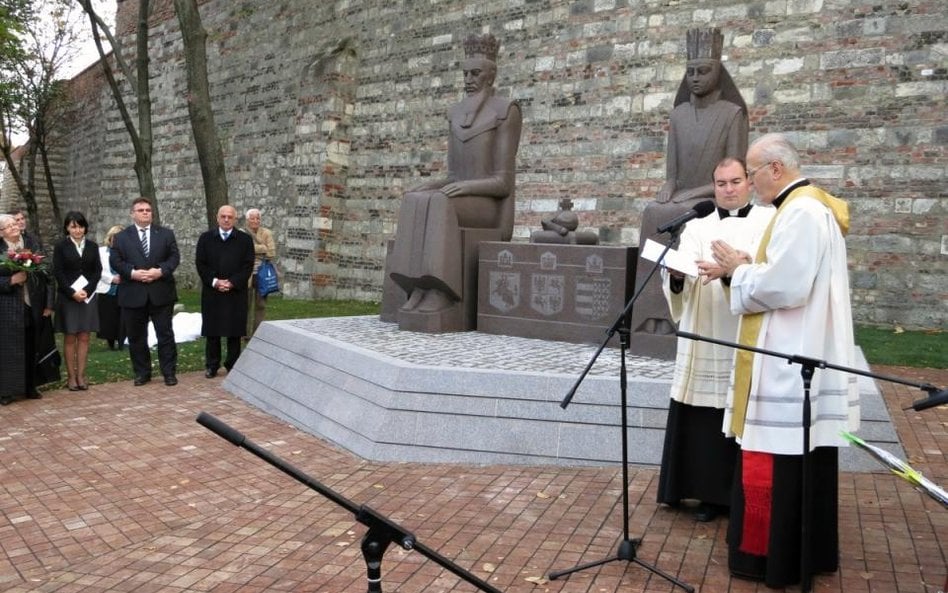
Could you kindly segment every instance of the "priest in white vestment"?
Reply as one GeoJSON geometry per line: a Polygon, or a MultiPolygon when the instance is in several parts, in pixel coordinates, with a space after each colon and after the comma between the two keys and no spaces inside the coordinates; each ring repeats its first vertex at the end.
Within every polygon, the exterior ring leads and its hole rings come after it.
{"type": "MultiPolygon", "coordinates": [[[[733,438],[726,437],[721,430],[734,353],[734,348],[680,337],[677,344],[676,367],[672,384],[657,498],[658,502],[674,506],[687,499],[700,501],[695,514],[697,521],[709,521],[728,509],[738,447],[733,438]]],[[[772,207],[750,205],[751,188],[743,160],[739,158],[726,158],[719,162],[713,171],[716,210],[707,216],[688,222],[682,233],[678,253],[689,261],[693,261],[705,268],[716,267],[711,251],[712,241],[721,239],[748,253],[753,252],[774,212],[772,207]]],[[[731,313],[727,293],[719,280],[706,280],[667,268],[663,270],[663,288],[672,318],[681,330],[707,337],[735,342],[740,317],[731,313]]]]}
{"type": "MultiPolygon", "coordinates": [[[[741,448],[733,494],[728,539],[731,574],[763,581],[768,587],[781,588],[796,584],[818,573],[838,570],[838,447],[846,445],[839,432],[857,430],[860,421],[856,376],[839,371],[816,369],[809,394],[812,407],[809,456],[803,458],[803,410],[804,388],[801,367],[782,358],[741,351],[736,356],[734,378],[725,417],[725,431],[736,436],[741,448]],[[805,525],[811,561],[807,575],[801,575],[802,488],[804,466],[812,500],[810,518],[805,525]]],[[[772,223],[764,235],[752,264],[748,254],[717,240],[712,247],[714,258],[730,279],[731,312],[742,315],[739,339],[743,344],[790,355],[800,355],[846,367],[854,366],[854,346],[845,239],[849,224],[847,204],[803,179],[797,150],[780,134],[767,134],[751,144],[747,157],[750,178],[761,201],[778,207],[772,223]]]]}

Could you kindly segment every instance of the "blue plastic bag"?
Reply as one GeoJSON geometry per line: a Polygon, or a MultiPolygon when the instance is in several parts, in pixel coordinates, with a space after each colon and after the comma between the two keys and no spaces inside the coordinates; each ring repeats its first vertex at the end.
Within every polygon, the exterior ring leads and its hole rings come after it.
{"type": "Polygon", "coordinates": [[[270,294],[280,291],[279,282],[276,268],[268,259],[264,259],[259,266],[256,276],[256,289],[259,295],[264,298],[270,294]]]}

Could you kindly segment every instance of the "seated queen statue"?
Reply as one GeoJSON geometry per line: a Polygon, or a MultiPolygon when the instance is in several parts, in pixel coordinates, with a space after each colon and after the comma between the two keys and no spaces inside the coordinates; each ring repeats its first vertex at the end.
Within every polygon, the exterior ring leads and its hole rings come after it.
{"type": "MultiPolygon", "coordinates": [[[[667,244],[668,236],[656,233],[658,226],[692,209],[698,202],[714,198],[713,171],[718,162],[727,157],[743,158],[747,150],[748,120],[746,104],[721,61],[723,37],[718,28],[688,29],[686,38],[687,60],[686,71],[678,90],[670,117],[666,155],[666,180],[653,201],[645,207],[640,232],[640,247],[649,239],[667,244]]],[[[631,350],[634,354],[674,359],[676,347],[675,326],[669,313],[660,282],[651,282],[641,293],[633,308],[631,322],[631,350]]],[[[640,257],[636,269],[636,291],[640,289],[654,264],[640,257]]]]}
{"type": "Polygon", "coordinates": [[[513,232],[514,213],[515,161],[521,133],[522,118],[519,105],[512,99],[495,95],[494,85],[499,44],[493,35],[469,36],[464,42],[465,59],[462,64],[465,98],[448,111],[448,176],[419,185],[404,194],[398,218],[395,240],[389,263],[390,277],[406,294],[407,300],[398,312],[427,313],[434,314],[457,305],[463,295],[462,252],[461,228],[498,229],[500,240],[509,241],[513,232]]]}

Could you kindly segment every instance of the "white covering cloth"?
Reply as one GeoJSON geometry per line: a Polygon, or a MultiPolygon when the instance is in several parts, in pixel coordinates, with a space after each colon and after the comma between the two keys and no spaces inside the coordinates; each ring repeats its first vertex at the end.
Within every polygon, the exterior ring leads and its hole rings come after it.
{"type": "MultiPolygon", "coordinates": [[[[193,341],[200,337],[202,318],[201,313],[195,313],[179,312],[174,315],[172,319],[173,330],[176,343],[181,343],[193,341]]],[[[157,339],[154,324],[149,320],[147,332],[147,343],[150,348],[157,346],[157,339]]]]}
{"type": "MultiPolygon", "coordinates": [[[[801,189],[802,195],[786,204],[778,213],[766,251],[766,263],[741,265],[735,270],[731,283],[730,297],[731,311],[736,314],[765,312],[756,347],[790,355],[800,355],[852,368],[855,357],[845,240],[831,211],[815,199],[806,195],[809,186],[801,189]]],[[[778,357],[756,354],[753,361],[750,394],[743,437],[739,441],[743,450],[798,456],[803,453],[802,408],[804,392],[800,366],[778,357]]],[[[839,431],[857,431],[859,424],[859,405],[856,375],[833,370],[816,369],[811,385],[811,449],[822,446],[847,446],[839,431]]],[[[733,389],[729,391],[724,426],[730,437],[733,389]]]]}
{"type": "MultiPolygon", "coordinates": [[[[725,406],[734,356],[734,348],[678,337],[675,372],[671,389],[671,398],[683,404],[721,409],[725,406]]],[[[740,317],[730,312],[728,296],[719,279],[703,285],[700,278],[685,276],[683,289],[678,295],[671,291],[669,274],[663,269],[663,288],[672,317],[679,325],[680,330],[703,336],[732,342],[736,341],[740,317]]],[[[717,211],[703,218],[690,221],[682,233],[678,252],[689,260],[713,261],[710,242],[723,239],[734,247],[751,254],[755,253],[763,232],[776,211],[770,206],[753,206],[745,217],[730,216],[722,219],[717,211]]]]}

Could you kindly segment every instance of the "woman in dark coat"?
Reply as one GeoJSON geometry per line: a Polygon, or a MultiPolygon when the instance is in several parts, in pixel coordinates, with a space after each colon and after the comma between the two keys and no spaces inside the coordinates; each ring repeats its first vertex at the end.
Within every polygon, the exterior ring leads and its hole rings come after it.
{"type": "Polygon", "coordinates": [[[67,370],[67,386],[70,391],[87,390],[86,370],[90,333],[99,329],[98,310],[94,291],[101,275],[101,263],[97,244],[86,237],[88,224],[82,212],[72,211],[66,214],[63,227],[66,237],[55,246],[53,268],[58,290],[56,329],[64,334],[64,352],[67,370]]]}
{"type": "MultiPolygon", "coordinates": [[[[48,318],[52,313],[50,306],[53,299],[52,287],[44,272],[38,271],[28,273],[0,266],[0,325],[4,332],[4,339],[0,341],[0,405],[8,405],[16,397],[41,398],[36,386],[56,377],[37,377],[38,347],[37,341],[42,327],[49,322],[48,318]]],[[[23,236],[13,216],[2,214],[0,218],[0,257],[6,258],[9,251],[18,252],[24,250],[39,254],[39,244],[34,238],[23,236]]],[[[44,353],[50,345],[41,349],[44,353]]]]}
{"type": "Polygon", "coordinates": [[[109,229],[99,250],[102,273],[96,290],[98,303],[99,323],[98,338],[106,340],[110,350],[121,350],[126,338],[125,329],[121,317],[121,310],[118,305],[117,298],[117,292],[121,279],[120,275],[112,269],[109,260],[113,242],[114,236],[125,228],[120,225],[115,225],[109,229]]]}

